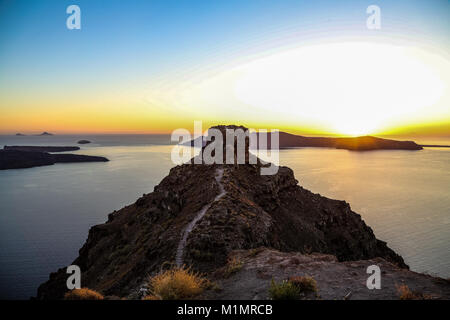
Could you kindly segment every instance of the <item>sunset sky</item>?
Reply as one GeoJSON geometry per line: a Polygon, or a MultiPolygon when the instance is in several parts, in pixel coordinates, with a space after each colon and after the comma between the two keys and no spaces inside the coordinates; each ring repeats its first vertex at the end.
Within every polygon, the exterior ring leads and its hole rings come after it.
{"type": "Polygon", "coordinates": [[[303,134],[329,134],[348,135],[377,134],[450,136],[450,5],[449,1],[231,1],[112,1],[89,0],[54,1],[0,0],[0,134],[51,132],[63,133],[168,133],[177,128],[192,129],[194,120],[202,120],[205,127],[216,124],[235,123],[254,128],[275,128],[303,134]],[[69,30],[66,26],[66,8],[73,3],[81,7],[81,30],[69,30]],[[369,30],[366,26],[366,7],[376,3],[381,9],[381,30],[369,30]]]}

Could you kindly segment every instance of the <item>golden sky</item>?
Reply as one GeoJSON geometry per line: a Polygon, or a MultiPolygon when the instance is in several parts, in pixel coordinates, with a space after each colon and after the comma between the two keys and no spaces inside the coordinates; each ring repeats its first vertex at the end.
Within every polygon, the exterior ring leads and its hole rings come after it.
{"type": "MultiPolygon", "coordinates": [[[[25,6],[13,3],[6,8],[0,22],[0,121],[0,134],[49,132],[64,133],[168,133],[177,128],[192,129],[194,120],[202,120],[204,128],[218,124],[241,124],[253,128],[278,129],[301,134],[366,135],[450,135],[450,65],[447,5],[442,3],[405,2],[383,6],[382,12],[389,12],[379,31],[367,30],[365,8],[351,1],[343,7],[328,4],[283,6],[275,3],[261,8],[260,16],[255,14],[256,8],[250,3],[237,13],[236,4],[228,3],[219,11],[209,11],[204,17],[200,12],[192,19],[174,26],[173,7],[158,8],[168,19],[148,20],[143,10],[147,3],[107,8],[93,2],[82,9],[93,17],[80,31],[69,31],[59,24],[59,6],[25,6]],[[109,20],[93,19],[94,15],[106,10],[111,16],[109,20]],[[224,23],[228,19],[235,19],[237,23],[224,23]]],[[[192,17],[184,6],[179,8],[181,17],[192,17]]]]}
{"type": "Polygon", "coordinates": [[[165,133],[177,128],[192,129],[194,120],[202,120],[205,127],[219,123],[236,123],[255,128],[272,128],[306,134],[331,134],[352,135],[402,133],[448,135],[450,119],[450,96],[448,88],[450,81],[450,62],[440,56],[412,47],[360,42],[322,44],[300,47],[261,57],[238,64],[200,72],[185,73],[180,79],[173,75],[158,81],[147,81],[138,78],[133,82],[115,81],[98,90],[67,90],[55,87],[55,93],[48,89],[39,92],[39,88],[26,92],[14,92],[2,97],[2,109],[0,115],[1,131],[5,133],[50,131],[61,133],[97,132],[102,133],[165,133]]]}

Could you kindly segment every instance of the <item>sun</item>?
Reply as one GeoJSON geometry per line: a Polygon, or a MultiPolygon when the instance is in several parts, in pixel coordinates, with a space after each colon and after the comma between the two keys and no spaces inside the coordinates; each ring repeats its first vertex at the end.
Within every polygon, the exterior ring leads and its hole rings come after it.
{"type": "Polygon", "coordinates": [[[374,133],[377,127],[376,123],[371,123],[368,121],[361,121],[358,119],[347,119],[335,124],[333,129],[337,134],[349,136],[362,136],[369,135],[374,133]]]}

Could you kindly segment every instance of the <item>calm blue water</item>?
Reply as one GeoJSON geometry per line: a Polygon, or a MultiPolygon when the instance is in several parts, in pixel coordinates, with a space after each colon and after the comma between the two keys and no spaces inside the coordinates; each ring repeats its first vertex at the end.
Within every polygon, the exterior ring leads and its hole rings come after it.
{"type": "MultiPolygon", "coordinates": [[[[89,226],[105,222],[108,213],[134,202],[141,195],[152,191],[173,165],[170,159],[171,148],[168,136],[117,136],[0,137],[0,145],[74,145],[79,139],[90,139],[94,144],[83,145],[78,153],[108,157],[112,161],[105,163],[58,164],[51,166],[13,170],[0,171],[0,298],[15,299],[25,299],[36,294],[37,286],[48,279],[49,273],[72,262],[87,237],[89,226]]],[[[377,236],[402,255],[413,270],[450,277],[450,192],[450,149],[427,149],[420,151],[379,151],[362,153],[330,149],[305,148],[280,151],[280,163],[292,167],[300,184],[311,191],[333,198],[346,200],[374,230],[377,236]]]]}

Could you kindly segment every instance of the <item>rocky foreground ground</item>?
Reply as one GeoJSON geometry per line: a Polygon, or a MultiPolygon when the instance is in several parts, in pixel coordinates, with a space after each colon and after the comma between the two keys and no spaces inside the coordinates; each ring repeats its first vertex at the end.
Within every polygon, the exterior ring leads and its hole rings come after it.
{"type": "Polygon", "coordinates": [[[265,248],[260,248],[252,250],[242,250],[236,251],[231,255],[241,263],[230,276],[224,278],[219,271],[215,279],[218,287],[203,294],[205,299],[243,299],[250,300],[269,299],[269,291],[272,279],[278,282],[294,277],[301,276],[312,277],[317,283],[317,292],[312,292],[304,295],[302,299],[345,300],[393,300],[401,298],[401,287],[405,286],[419,299],[450,299],[450,281],[414,272],[391,263],[381,258],[376,258],[364,260],[339,262],[335,256],[317,253],[309,254],[303,254],[296,252],[282,252],[265,248]],[[381,289],[368,289],[366,283],[369,276],[366,269],[372,265],[380,266],[381,274],[381,289]]]}

